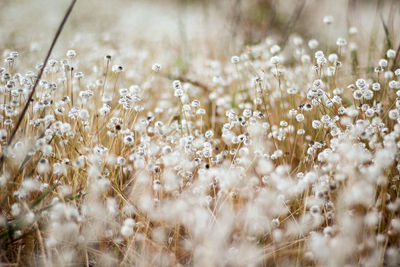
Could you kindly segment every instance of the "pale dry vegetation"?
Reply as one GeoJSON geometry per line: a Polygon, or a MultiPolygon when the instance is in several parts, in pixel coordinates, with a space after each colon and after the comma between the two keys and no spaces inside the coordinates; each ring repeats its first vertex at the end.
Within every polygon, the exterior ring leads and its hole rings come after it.
{"type": "Polygon", "coordinates": [[[3,60],[0,69],[0,264],[7,266],[378,266],[400,266],[400,74],[399,3],[395,1],[338,1],[337,6],[328,1],[143,1],[78,1],[45,67],[43,60],[69,1],[43,1],[48,7],[47,13],[34,1],[3,1],[0,13],[0,50],[3,60]]]}

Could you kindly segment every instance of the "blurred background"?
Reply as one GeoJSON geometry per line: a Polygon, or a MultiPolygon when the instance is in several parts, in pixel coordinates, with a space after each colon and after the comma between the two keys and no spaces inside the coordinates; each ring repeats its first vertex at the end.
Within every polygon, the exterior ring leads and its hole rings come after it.
{"type": "MultiPolygon", "coordinates": [[[[339,35],[346,38],[350,25],[360,29],[358,37],[361,44],[370,45],[372,34],[384,40],[384,22],[393,41],[398,43],[398,34],[393,32],[393,26],[399,22],[400,1],[396,0],[225,0],[151,0],[144,1],[122,0],[79,0],[54,52],[56,56],[64,55],[66,49],[76,49],[82,51],[92,51],[93,56],[103,57],[107,53],[120,54],[124,56],[148,51],[162,60],[168,58],[184,62],[194,62],[203,58],[219,59],[224,60],[243,50],[244,46],[262,41],[267,37],[274,37],[281,45],[287,41],[290,33],[295,32],[305,39],[316,38],[322,43],[331,41],[333,45],[339,35]],[[334,25],[327,30],[321,20],[326,15],[332,15],[335,19],[334,25]]],[[[70,1],[66,0],[0,0],[0,50],[30,51],[44,54],[70,1]]]]}

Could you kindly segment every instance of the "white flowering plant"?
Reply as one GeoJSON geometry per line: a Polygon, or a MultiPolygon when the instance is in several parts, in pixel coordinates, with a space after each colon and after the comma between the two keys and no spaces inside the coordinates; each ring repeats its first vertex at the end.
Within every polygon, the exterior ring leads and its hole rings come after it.
{"type": "Polygon", "coordinates": [[[400,49],[398,36],[392,33],[383,19],[384,39],[372,35],[370,47],[361,49],[364,29],[348,25],[348,32],[335,33],[336,18],[330,15],[321,17],[318,23],[329,33],[329,39],[317,36],[311,39],[294,32],[277,31],[261,41],[215,59],[204,58],[188,62],[187,58],[171,59],[146,47],[145,51],[130,53],[130,43],[116,47],[119,39],[103,36],[92,43],[100,52],[102,47],[112,48],[104,56],[79,46],[79,41],[58,56],[51,51],[76,1],[72,2],[44,62],[34,56],[35,46],[16,51],[0,46],[4,60],[0,70],[0,265],[71,266],[117,265],[124,266],[400,266],[400,49]]]}

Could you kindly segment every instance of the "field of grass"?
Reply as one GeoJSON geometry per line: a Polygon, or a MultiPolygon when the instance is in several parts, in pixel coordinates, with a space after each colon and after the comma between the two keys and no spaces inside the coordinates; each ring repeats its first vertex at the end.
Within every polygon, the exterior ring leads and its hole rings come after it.
{"type": "Polygon", "coordinates": [[[400,266],[400,2],[393,0],[297,0],[191,0],[114,1],[92,0],[0,0],[0,226],[0,266],[333,266],[400,266]]]}

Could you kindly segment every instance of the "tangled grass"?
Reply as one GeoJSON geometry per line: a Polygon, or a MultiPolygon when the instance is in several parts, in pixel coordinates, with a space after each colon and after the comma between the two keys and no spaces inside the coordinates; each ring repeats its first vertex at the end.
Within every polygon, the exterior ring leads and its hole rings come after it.
{"type": "MultiPolygon", "coordinates": [[[[357,28],[351,27],[346,38],[338,38],[335,46],[324,46],[315,39],[307,40],[293,34],[282,47],[273,37],[247,48],[229,61],[207,60],[192,73],[186,73],[182,62],[180,72],[156,63],[149,53],[137,53],[133,65],[118,65],[121,60],[111,55],[100,57],[68,50],[63,58],[51,58],[45,66],[38,64],[35,69],[17,52],[4,49],[4,63],[0,70],[0,133],[2,160],[0,182],[0,260],[3,265],[66,266],[73,265],[172,266],[398,266],[400,262],[400,183],[399,179],[400,115],[400,51],[392,46],[393,40],[387,35],[387,42],[377,46],[373,65],[362,65],[367,55],[358,49],[357,28]],[[20,117],[31,92],[33,97],[25,115],[20,117]],[[41,69],[44,73],[39,81],[37,73],[41,69]]],[[[322,27],[334,27],[333,17],[325,16],[322,27]]]]}

